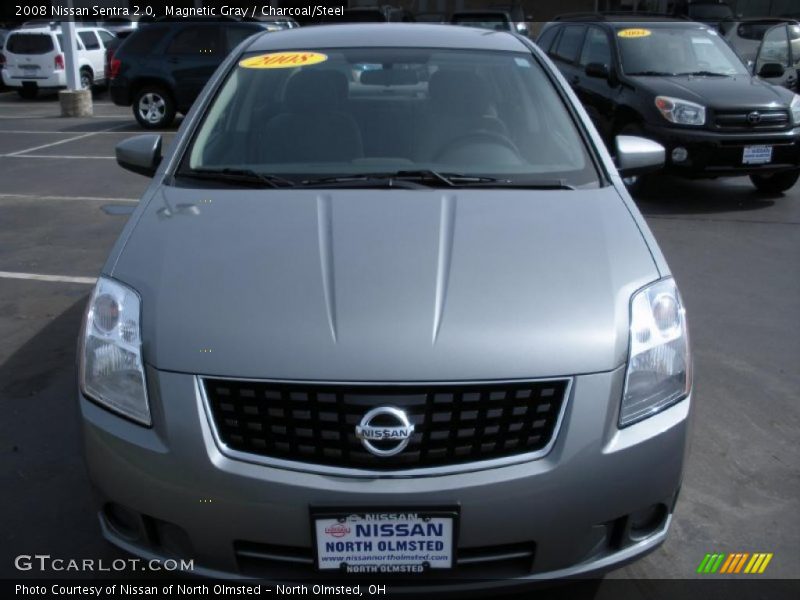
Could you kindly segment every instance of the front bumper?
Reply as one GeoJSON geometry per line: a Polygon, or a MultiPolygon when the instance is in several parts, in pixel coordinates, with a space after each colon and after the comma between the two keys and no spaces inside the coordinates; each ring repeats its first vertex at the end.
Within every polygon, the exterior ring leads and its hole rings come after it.
{"type": "Polygon", "coordinates": [[[673,174],[694,177],[740,176],[760,173],[767,174],[800,168],[800,127],[780,132],[756,132],[724,133],[705,130],[668,127],[646,123],[644,127],[645,136],[662,144],[666,149],[666,159],[665,170],[673,174]],[[745,146],[772,145],[772,159],[770,163],[758,165],[743,164],[743,154],[745,146]],[[678,147],[684,147],[688,152],[688,159],[680,162],[674,161],[671,156],[673,150],[678,147]]]}
{"type": "Polygon", "coordinates": [[[195,376],[157,371],[149,368],[148,375],[154,429],[139,427],[80,397],[87,465],[96,491],[104,536],[117,545],[144,558],[194,558],[197,574],[229,577],[255,577],[276,581],[298,580],[316,577],[312,563],[309,506],[375,507],[460,506],[458,554],[473,558],[447,575],[448,586],[502,586],[558,577],[578,576],[615,568],[656,548],[665,539],[680,484],[688,438],[691,397],[653,417],[619,431],[616,425],[625,369],[575,377],[559,436],[548,456],[531,462],[473,472],[430,477],[365,479],[314,474],[233,460],[222,454],[214,442],[195,376]],[[662,517],[647,527],[632,528],[631,514],[659,505],[662,517]],[[111,505],[123,506],[133,518],[119,522],[111,505]]]}

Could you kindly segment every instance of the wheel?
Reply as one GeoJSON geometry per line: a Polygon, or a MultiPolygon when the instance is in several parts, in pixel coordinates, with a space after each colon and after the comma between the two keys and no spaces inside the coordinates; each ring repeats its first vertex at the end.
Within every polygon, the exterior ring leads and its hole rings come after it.
{"type": "Polygon", "coordinates": [[[32,99],[36,98],[39,90],[35,87],[23,87],[16,90],[19,96],[24,99],[32,99]]]}
{"type": "Polygon", "coordinates": [[[787,171],[766,175],[755,174],[750,176],[753,185],[760,191],[765,193],[774,194],[781,193],[793,187],[800,177],[800,170],[794,170],[792,171],[787,171]]]}
{"type": "MultiPolygon", "coordinates": [[[[622,180],[631,196],[637,196],[645,191],[650,181],[650,176],[646,175],[635,175],[628,177],[623,177],[622,180]]],[[[624,135],[642,137],[646,137],[641,127],[633,123],[630,123],[623,126],[617,133],[617,135],[624,135]]]]}
{"type": "Polygon", "coordinates": [[[91,90],[94,80],[92,71],[88,69],[81,69],[80,74],[80,88],[83,90],[91,90]]]}
{"type": "Polygon", "coordinates": [[[134,115],[141,126],[147,129],[156,129],[170,125],[175,118],[176,110],[174,101],[171,95],[162,88],[157,86],[145,85],[135,95],[132,106],[134,115]]]}

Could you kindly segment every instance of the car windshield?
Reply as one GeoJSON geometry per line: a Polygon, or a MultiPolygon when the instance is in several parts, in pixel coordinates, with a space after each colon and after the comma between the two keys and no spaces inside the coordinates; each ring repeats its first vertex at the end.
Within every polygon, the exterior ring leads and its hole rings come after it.
{"type": "Polygon", "coordinates": [[[713,30],[685,27],[666,28],[668,27],[634,28],[625,27],[617,30],[617,34],[623,70],[627,75],[684,75],[688,74],[701,75],[747,75],[747,69],[735,53],[713,30]]]}
{"type": "Polygon", "coordinates": [[[529,53],[390,48],[339,49],[245,55],[229,75],[208,109],[178,174],[224,169],[278,175],[295,182],[375,174],[424,172],[429,183],[459,182],[480,185],[532,185],[557,182],[566,186],[598,185],[598,174],[572,118],[548,76],[529,53]]]}

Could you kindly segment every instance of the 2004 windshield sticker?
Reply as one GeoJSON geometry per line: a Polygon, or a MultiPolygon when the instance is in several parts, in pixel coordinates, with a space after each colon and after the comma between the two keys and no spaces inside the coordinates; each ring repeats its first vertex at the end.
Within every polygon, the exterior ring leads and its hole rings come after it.
{"type": "Polygon", "coordinates": [[[324,62],[328,59],[328,55],[320,53],[307,51],[292,51],[290,52],[281,52],[264,54],[244,59],[239,62],[239,66],[244,68],[259,69],[292,68],[306,66],[324,62]]]}
{"type": "Polygon", "coordinates": [[[621,38],[639,38],[646,37],[650,36],[652,32],[648,29],[640,28],[627,28],[619,31],[617,35],[621,38]]]}

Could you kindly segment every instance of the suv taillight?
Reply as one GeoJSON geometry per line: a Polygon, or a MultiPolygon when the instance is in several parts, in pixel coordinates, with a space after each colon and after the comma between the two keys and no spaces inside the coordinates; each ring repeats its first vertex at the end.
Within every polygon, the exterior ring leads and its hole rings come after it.
{"type": "Polygon", "coordinates": [[[109,76],[110,80],[116,78],[120,71],[121,67],[121,60],[116,58],[112,58],[110,62],[109,76]]]}
{"type": "Polygon", "coordinates": [[[62,54],[58,54],[55,56],[54,65],[56,70],[62,70],[65,68],[64,55],[62,54]]]}

